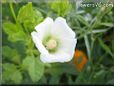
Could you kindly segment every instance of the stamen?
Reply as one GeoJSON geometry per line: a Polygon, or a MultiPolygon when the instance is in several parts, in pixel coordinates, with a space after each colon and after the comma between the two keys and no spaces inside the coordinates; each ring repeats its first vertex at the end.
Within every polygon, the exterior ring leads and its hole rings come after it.
{"type": "Polygon", "coordinates": [[[52,50],[56,48],[57,47],[57,43],[56,40],[52,39],[51,39],[46,43],[46,47],[48,50],[52,50]]]}

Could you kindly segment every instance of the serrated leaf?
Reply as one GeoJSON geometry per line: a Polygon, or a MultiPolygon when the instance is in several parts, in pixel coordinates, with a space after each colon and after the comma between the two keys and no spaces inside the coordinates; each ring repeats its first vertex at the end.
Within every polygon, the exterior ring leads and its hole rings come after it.
{"type": "Polygon", "coordinates": [[[2,52],[3,56],[3,59],[5,56],[6,59],[15,63],[19,64],[21,60],[20,61],[20,56],[16,49],[11,49],[11,48],[7,46],[3,46],[2,48],[3,54],[2,52]]]}
{"type": "Polygon", "coordinates": [[[24,68],[28,71],[28,75],[29,74],[31,79],[32,79],[33,82],[36,82],[40,80],[43,75],[44,71],[44,65],[43,64],[39,59],[32,56],[30,56],[26,57],[23,61],[23,64],[24,68]]]}
{"type": "Polygon", "coordinates": [[[22,76],[21,72],[18,70],[17,70],[15,65],[14,64],[6,63],[4,64],[3,65],[3,70],[4,68],[3,75],[3,80],[5,80],[7,82],[11,82],[17,84],[21,83],[23,77],[22,76]]]}
{"type": "Polygon", "coordinates": [[[21,26],[17,24],[13,24],[12,22],[7,22],[3,23],[3,29],[8,36],[8,40],[12,42],[21,41],[25,41],[26,37],[25,33],[22,31],[22,27],[21,26]]]}
{"type": "Polygon", "coordinates": [[[14,34],[16,32],[18,32],[18,29],[16,25],[11,22],[8,21],[8,22],[3,23],[3,29],[5,32],[6,33],[9,35],[14,34]]]}
{"type": "Polygon", "coordinates": [[[33,20],[32,19],[33,10],[32,7],[32,3],[30,2],[26,5],[25,5],[21,8],[20,9],[17,17],[17,21],[21,23],[27,19],[33,20]]]}
{"type": "Polygon", "coordinates": [[[18,84],[19,83],[21,83],[22,79],[22,75],[20,71],[17,70],[16,69],[12,75],[12,79],[11,80],[18,84]],[[18,76],[18,80],[17,78],[18,76]]]}
{"type": "Polygon", "coordinates": [[[23,23],[24,27],[28,29],[27,30],[31,32],[37,24],[41,22],[43,20],[43,16],[42,15],[39,11],[34,8],[33,7],[31,2],[29,2],[29,3],[25,5],[21,8],[20,9],[17,17],[17,21],[20,23],[23,23]]]}
{"type": "Polygon", "coordinates": [[[10,40],[12,42],[21,41],[25,41],[27,37],[26,36],[22,31],[20,31],[11,35],[9,35],[8,40],[10,40]]]}

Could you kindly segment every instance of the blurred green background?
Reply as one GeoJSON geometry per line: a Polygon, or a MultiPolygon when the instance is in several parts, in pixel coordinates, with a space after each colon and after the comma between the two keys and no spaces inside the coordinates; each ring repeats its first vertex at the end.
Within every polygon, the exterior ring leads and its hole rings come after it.
{"type": "MultiPolygon", "coordinates": [[[[107,6],[95,7],[81,7],[79,0],[58,0],[54,1],[50,0],[43,0],[28,2],[28,0],[19,1],[15,0],[10,1],[6,0],[2,0],[2,84],[114,84],[114,4],[110,6],[106,7],[107,6]],[[34,31],[34,27],[41,22],[48,16],[54,19],[58,17],[59,16],[61,16],[65,18],[68,24],[75,32],[78,40],[77,44],[76,49],[81,51],[87,55],[87,61],[82,70],[80,71],[76,70],[78,69],[74,61],[75,57],[75,55],[71,62],[61,63],[43,64],[39,59],[39,57],[40,53],[38,52],[31,39],[31,32],[34,31]]],[[[82,4],[85,3],[95,4],[95,2],[88,2],[89,0],[85,1],[87,2],[82,2],[82,4]]],[[[106,0],[103,2],[102,0],[102,5],[106,3],[111,0],[106,0]]]]}

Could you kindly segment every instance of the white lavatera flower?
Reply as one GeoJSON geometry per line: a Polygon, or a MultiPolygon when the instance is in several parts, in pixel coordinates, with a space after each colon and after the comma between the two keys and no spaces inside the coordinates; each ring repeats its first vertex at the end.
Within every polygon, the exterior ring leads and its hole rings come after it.
{"type": "Polygon", "coordinates": [[[35,44],[37,48],[41,54],[40,53],[40,58],[42,62],[47,63],[62,62],[66,62],[70,61],[73,57],[75,49],[76,43],[77,43],[77,39],[75,38],[75,34],[72,30],[68,25],[69,24],[67,24],[65,19],[61,17],[56,18],[55,21],[51,18],[49,17],[47,17],[42,23],[38,24],[35,28],[36,31],[34,31],[31,33],[33,41],[35,44]]]}

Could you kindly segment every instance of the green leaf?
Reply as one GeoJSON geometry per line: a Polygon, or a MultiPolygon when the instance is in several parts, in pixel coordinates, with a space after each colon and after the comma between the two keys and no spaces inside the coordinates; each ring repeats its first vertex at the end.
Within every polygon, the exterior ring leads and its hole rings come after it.
{"type": "Polygon", "coordinates": [[[6,34],[10,35],[16,33],[14,32],[18,32],[18,29],[16,25],[11,22],[8,21],[8,22],[3,23],[3,30],[4,30],[6,34]]]}
{"type": "Polygon", "coordinates": [[[91,63],[91,56],[90,58],[91,55],[91,51],[90,53],[91,48],[90,50],[90,45],[87,35],[85,35],[84,38],[85,43],[88,55],[88,58],[91,63]]]}
{"type": "Polygon", "coordinates": [[[99,29],[90,31],[86,32],[89,34],[94,33],[92,34],[101,33],[108,31],[110,29],[99,29]]]}
{"type": "Polygon", "coordinates": [[[43,16],[42,15],[39,11],[32,7],[32,3],[30,1],[29,3],[20,8],[17,18],[17,20],[19,23],[23,23],[24,27],[29,31],[31,31],[29,32],[33,31],[35,26],[43,20],[43,16]]]}
{"type": "Polygon", "coordinates": [[[74,65],[70,63],[65,63],[67,64],[63,63],[65,64],[58,63],[60,64],[55,63],[57,64],[53,64],[52,67],[49,67],[51,68],[46,70],[53,75],[53,76],[58,75],[58,76],[64,73],[68,74],[77,75],[77,73],[75,69],[75,66],[74,65]],[[70,70],[67,69],[68,67],[69,69],[70,70]]]}
{"type": "Polygon", "coordinates": [[[95,73],[95,76],[93,77],[99,77],[107,71],[101,70],[99,72],[95,73]]]}
{"type": "MultiPolygon", "coordinates": [[[[112,10],[113,7],[111,6],[108,7],[104,6],[102,7],[101,7],[99,12],[97,13],[95,21],[91,27],[92,28],[94,28],[100,25],[98,24],[101,23],[101,19],[112,10]],[[102,17],[101,15],[102,13],[102,17]]],[[[106,24],[105,25],[106,27],[106,24]]]]}
{"type": "Polygon", "coordinates": [[[60,76],[56,76],[56,75],[50,78],[52,79],[49,80],[49,84],[59,84],[60,76]]]}
{"type": "Polygon", "coordinates": [[[4,68],[3,75],[3,80],[4,80],[11,83],[11,82],[17,84],[21,83],[23,77],[22,76],[21,72],[18,70],[17,70],[15,65],[14,64],[6,63],[4,64],[3,65],[3,70],[4,68]]]}
{"type": "Polygon", "coordinates": [[[93,75],[93,79],[92,77],[90,81],[95,83],[99,82],[100,83],[105,83],[106,78],[105,78],[107,74],[107,71],[102,69],[100,70],[93,75]]]}
{"type": "Polygon", "coordinates": [[[3,29],[8,36],[8,40],[12,42],[21,41],[25,41],[26,37],[25,33],[22,31],[22,27],[21,26],[17,24],[17,25],[10,22],[7,22],[3,23],[3,29]]]}
{"type": "Polygon", "coordinates": [[[6,59],[15,63],[19,64],[21,62],[19,53],[18,53],[16,49],[11,49],[11,48],[7,46],[3,46],[2,48],[3,52],[2,55],[3,53],[3,59],[5,56],[6,59]]]}
{"type": "Polygon", "coordinates": [[[32,56],[30,56],[26,57],[23,61],[23,65],[24,67],[28,72],[28,73],[30,76],[33,82],[36,82],[40,80],[43,75],[44,71],[44,67],[43,63],[38,59],[40,58],[36,58],[32,56]]]}
{"type": "Polygon", "coordinates": [[[103,22],[105,23],[100,23],[100,25],[102,25],[110,27],[114,27],[114,24],[113,23],[103,22]]]}
{"type": "Polygon", "coordinates": [[[12,75],[12,80],[16,83],[21,83],[22,79],[22,75],[20,71],[16,70],[15,71],[12,75]],[[18,76],[18,80],[17,78],[18,76]]]}
{"type": "Polygon", "coordinates": [[[98,12],[96,16],[97,20],[96,22],[100,21],[104,16],[105,15],[111,11],[113,7],[111,6],[108,7],[104,6],[102,7],[101,7],[99,12],[98,12]],[[101,15],[102,13],[102,17],[101,15]]]}
{"type": "Polygon", "coordinates": [[[22,41],[26,41],[27,38],[25,34],[21,31],[18,32],[11,35],[9,35],[8,40],[12,41],[10,42],[22,41]]]}
{"type": "Polygon", "coordinates": [[[51,4],[50,5],[52,10],[56,12],[57,12],[58,16],[63,16],[67,14],[71,8],[71,4],[70,4],[69,0],[65,0],[61,1],[63,0],[58,0],[57,2],[55,1],[51,2],[51,4]]]}
{"type": "Polygon", "coordinates": [[[30,19],[32,22],[32,17],[33,13],[32,4],[30,1],[28,4],[23,6],[23,7],[20,8],[17,18],[17,21],[21,23],[27,19],[30,19]]]}
{"type": "Polygon", "coordinates": [[[40,23],[43,19],[43,14],[42,16],[41,12],[34,8],[33,10],[33,14],[35,21],[33,22],[37,24],[40,23]]]}
{"type": "Polygon", "coordinates": [[[108,46],[100,39],[98,39],[100,44],[103,49],[113,57],[113,54],[108,46]]]}

